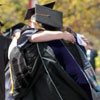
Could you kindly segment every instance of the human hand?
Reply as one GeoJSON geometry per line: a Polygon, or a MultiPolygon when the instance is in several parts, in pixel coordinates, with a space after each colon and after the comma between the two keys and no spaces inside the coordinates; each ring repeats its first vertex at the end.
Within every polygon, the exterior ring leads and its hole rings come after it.
{"type": "Polygon", "coordinates": [[[74,45],[75,41],[76,41],[74,36],[70,33],[66,31],[64,31],[63,34],[63,40],[68,43],[73,43],[74,45]]]}

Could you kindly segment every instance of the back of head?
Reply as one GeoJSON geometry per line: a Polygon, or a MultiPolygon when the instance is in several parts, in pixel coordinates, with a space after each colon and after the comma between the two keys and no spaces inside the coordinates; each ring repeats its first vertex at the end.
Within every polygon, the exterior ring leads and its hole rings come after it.
{"type": "MultiPolygon", "coordinates": [[[[34,6],[33,8],[29,8],[26,13],[24,19],[25,20],[31,19],[31,16],[34,15],[35,15],[35,10],[36,8],[34,6]]],[[[43,6],[53,9],[53,8],[55,4],[55,2],[52,2],[42,5],[43,6]]]]}
{"type": "Polygon", "coordinates": [[[92,46],[94,46],[93,42],[88,43],[92,46]]]}
{"type": "Polygon", "coordinates": [[[54,10],[52,10],[53,7],[55,2],[52,3],[51,3],[44,5],[39,5],[37,4],[35,8],[28,9],[27,14],[26,12],[25,20],[30,19],[32,20],[30,21],[34,22],[31,24],[37,24],[38,22],[38,26],[39,25],[46,29],[47,30],[61,30],[62,28],[62,16],[63,18],[62,12],[54,10]],[[50,6],[47,6],[48,5],[50,6]]]}

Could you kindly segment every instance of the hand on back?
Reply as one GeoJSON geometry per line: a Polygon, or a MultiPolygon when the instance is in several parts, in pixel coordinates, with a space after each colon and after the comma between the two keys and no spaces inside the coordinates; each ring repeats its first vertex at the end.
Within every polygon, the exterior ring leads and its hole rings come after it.
{"type": "Polygon", "coordinates": [[[63,33],[63,40],[68,43],[71,42],[71,43],[75,43],[75,41],[76,41],[74,36],[70,33],[66,31],[64,32],[63,33]]]}

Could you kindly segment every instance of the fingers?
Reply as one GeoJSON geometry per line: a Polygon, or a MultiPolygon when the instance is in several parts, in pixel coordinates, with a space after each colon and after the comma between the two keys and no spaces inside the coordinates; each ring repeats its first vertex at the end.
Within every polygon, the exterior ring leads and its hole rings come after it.
{"type": "Polygon", "coordinates": [[[84,37],[82,37],[83,41],[86,42],[87,46],[89,43],[89,41],[84,37]]]}
{"type": "Polygon", "coordinates": [[[64,32],[64,37],[63,38],[65,42],[66,40],[67,44],[69,42],[74,44],[76,42],[75,38],[72,34],[68,32],[64,32]]]}
{"type": "Polygon", "coordinates": [[[74,43],[76,42],[75,38],[72,38],[71,43],[75,44],[74,43]]]}
{"type": "Polygon", "coordinates": [[[68,32],[69,36],[68,34],[69,37],[68,37],[70,41],[68,41],[74,44],[76,41],[75,37],[73,36],[74,35],[68,32]]]}

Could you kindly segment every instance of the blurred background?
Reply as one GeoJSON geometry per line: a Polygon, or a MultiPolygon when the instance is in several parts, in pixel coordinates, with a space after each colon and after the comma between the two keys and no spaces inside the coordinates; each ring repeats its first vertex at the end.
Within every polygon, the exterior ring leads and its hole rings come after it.
{"type": "Polygon", "coordinates": [[[93,42],[95,50],[97,50],[98,56],[95,57],[95,62],[96,72],[99,80],[100,72],[100,0],[0,0],[0,21],[4,24],[4,28],[3,26],[2,31],[5,31],[5,29],[19,22],[22,22],[29,23],[24,21],[24,17],[27,10],[27,8],[29,8],[33,7],[35,3],[42,4],[48,3],[54,1],[56,2],[54,9],[58,10],[63,12],[63,25],[65,26],[69,26],[77,33],[83,34],[89,41],[89,42],[93,42]]]}

